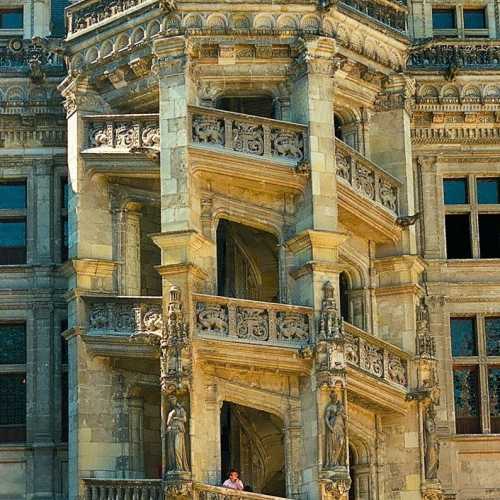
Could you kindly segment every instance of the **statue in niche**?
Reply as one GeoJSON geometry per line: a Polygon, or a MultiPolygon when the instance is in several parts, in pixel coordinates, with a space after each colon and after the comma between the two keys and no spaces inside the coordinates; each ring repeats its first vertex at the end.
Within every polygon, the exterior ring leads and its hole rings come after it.
{"type": "Polygon", "coordinates": [[[189,471],[186,448],[186,433],[187,413],[182,405],[175,396],[170,396],[170,402],[172,407],[167,417],[166,427],[167,443],[167,463],[166,472],[184,472],[189,471]]]}
{"type": "Polygon", "coordinates": [[[434,405],[430,404],[425,410],[424,421],[424,435],[425,457],[425,477],[429,480],[436,480],[439,466],[439,453],[440,445],[437,439],[436,432],[437,428],[436,423],[436,413],[434,409],[434,405]]]}
{"type": "Polygon", "coordinates": [[[329,469],[346,465],[346,439],[347,417],[343,400],[343,387],[341,382],[336,382],[334,390],[330,395],[331,400],[325,410],[326,446],[326,450],[324,468],[329,469]]]}

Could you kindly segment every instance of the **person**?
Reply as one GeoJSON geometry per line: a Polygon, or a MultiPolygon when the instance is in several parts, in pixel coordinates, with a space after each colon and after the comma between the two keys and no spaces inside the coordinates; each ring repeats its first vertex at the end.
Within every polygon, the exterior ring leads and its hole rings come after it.
{"type": "Polygon", "coordinates": [[[236,490],[240,490],[240,491],[244,490],[244,487],[242,481],[238,478],[239,474],[237,470],[232,468],[229,472],[229,476],[227,480],[223,482],[223,487],[236,490]]]}

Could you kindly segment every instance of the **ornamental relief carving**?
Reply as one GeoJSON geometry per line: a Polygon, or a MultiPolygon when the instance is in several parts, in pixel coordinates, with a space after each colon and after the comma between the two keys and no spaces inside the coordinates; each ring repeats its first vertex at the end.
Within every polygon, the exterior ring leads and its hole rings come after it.
{"type": "Polygon", "coordinates": [[[226,336],[229,334],[228,325],[228,314],[227,307],[219,304],[205,303],[198,302],[196,306],[197,310],[197,327],[199,332],[213,335],[226,336]]]}
{"type": "Polygon", "coordinates": [[[298,313],[278,312],[277,315],[277,332],[278,340],[282,339],[287,340],[309,340],[309,319],[306,315],[298,313]]]}
{"type": "Polygon", "coordinates": [[[192,125],[193,141],[202,144],[219,145],[224,146],[224,121],[221,119],[213,117],[201,115],[193,115],[192,125]]]}
{"type": "Polygon", "coordinates": [[[269,337],[268,315],[266,310],[247,308],[243,308],[237,307],[237,337],[241,339],[267,341],[269,337]]]}
{"type": "Polygon", "coordinates": [[[277,156],[300,161],[304,158],[304,143],[302,134],[295,132],[278,129],[271,129],[271,150],[272,154],[277,156]]]}
{"type": "Polygon", "coordinates": [[[262,126],[249,123],[235,121],[233,124],[233,146],[236,151],[257,155],[263,155],[264,151],[264,131],[262,126]]]}

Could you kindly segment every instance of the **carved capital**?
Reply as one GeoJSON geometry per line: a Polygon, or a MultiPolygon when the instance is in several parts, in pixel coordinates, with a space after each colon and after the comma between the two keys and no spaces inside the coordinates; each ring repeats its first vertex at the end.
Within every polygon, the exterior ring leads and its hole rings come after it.
{"type": "Polygon", "coordinates": [[[184,36],[176,36],[157,40],[156,40],[153,47],[153,52],[157,55],[152,65],[151,72],[160,76],[171,76],[185,73],[188,59],[187,54],[186,40],[184,36]]]}
{"type": "Polygon", "coordinates": [[[351,486],[351,480],[346,471],[344,477],[335,477],[335,476],[330,479],[321,479],[321,496],[322,500],[347,500],[349,490],[351,486]]]}

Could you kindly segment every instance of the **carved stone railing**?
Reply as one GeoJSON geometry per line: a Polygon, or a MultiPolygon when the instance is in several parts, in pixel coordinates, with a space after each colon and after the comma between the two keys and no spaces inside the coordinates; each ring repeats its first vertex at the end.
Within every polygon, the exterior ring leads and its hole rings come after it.
{"type": "Polygon", "coordinates": [[[408,69],[426,69],[430,70],[443,69],[475,68],[486,69],[500,69],[500,40],[483,41],[473,41],[469,39],[461,41],[437,41],[425,41],[420,46],[416,46],[410,50],[408,61],[408,69]]]}
{"type": "Polygon", "coordinates": [[[117,500],[163,500],[164,497],[161,480],[139,479],[130,480],[122,479],[95,479],[82,479],[85,500],[106,500],[110,499],[117,500]]]}
{"type": "Polygon", "coordinates": [[[213,148],[285,162],[296,166],[305,163],[308,158],[306,134],[308,129],[302,125],[243,114],[223,111],[207,108],[190,106],[191,130],[191,145],[213,148]]]}
{"type": "Polygon", "coordinates": [[[408,367],[410,355],[389,343],[377,338],[344,321],[345,349],[346,360],[349,364],[366,372],[393,385],[408,389],[408,367]]]}
{"type": "Polygon", "coordinates": [[[159,114],[131,114],[129,115],[89,115],[84,117],[86,129],[86,141],[84,149],[98,150],[102,152],[125,152],[144,149],[160,151],[160,143],[159,114]]]}
{"type": "Polygon", "coordinates": [[[129,336],[158,332],[162,330],[162,306],[161,297],[93,297],[84,297],[87,310],[87,319],[86,330],[88,335],[107,335],[131,337],[129,336]]]}
{"type": "Polygon", "coordinates": [[[84,2],[80,1],[68,7],[66,11],[68,35],[78,32],[112,18],[143,4],[152,3],[148,0],[93,0],[84,2]]]}
{"type": "Polygon", "coordinates": [[[360,194],[378,203],[396,215],[398,215],[399,209],[399,200],[401,183],[395,178],[340,140],[336,139],[336,156],[337,178],[348,183],[360,194]]]}
{"type": "Polygon", "coordinates": [[[193,500],[252,500],[287,500],[282,497],[271,496],[258,493],[254,493],[234,490],[226,488],[198,483],[194,483],[193,488],[193,500]]]}
{"type": "Polygon", "coordinates": [[[251,342],[298,347],[310,342],[314,328],[312,308],[231,298],[198,294],[193,294],[194,320],[194,329],[198,337],[213,337],[245,342],[251,342]]]}
{"type": "MultiPolygon", "coordinates": [[[[377,2],[373,0],[339,0],[339,7],[345,6],[376,21],[401,33],[404,33],[406,29],[406,12],[400,8],[394,8],[387,3],[377,2]]],[[[402,6],[406,6],[404,2],[395,1],[395,3],[402,6]]]]}

